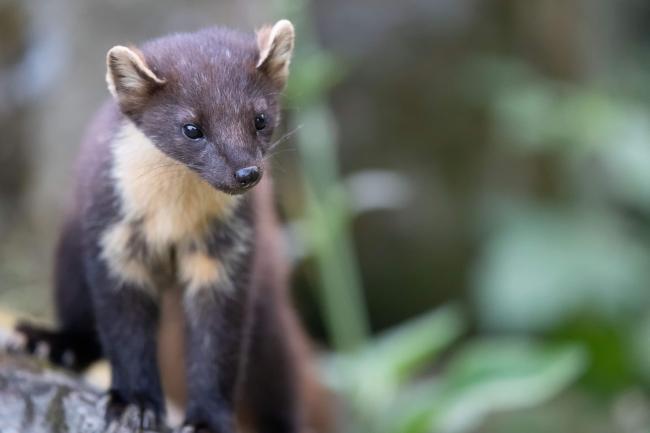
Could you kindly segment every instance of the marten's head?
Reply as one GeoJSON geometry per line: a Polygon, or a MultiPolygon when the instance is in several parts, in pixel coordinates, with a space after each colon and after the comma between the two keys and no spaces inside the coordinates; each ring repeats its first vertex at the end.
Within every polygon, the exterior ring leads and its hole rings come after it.
{"type": "Polygon", "coordinates": [[[255,36],[220,28],[211,28],[188,34],[177,34],[151,41],[140,48],[114,47],[107,54],[107,80],[110,91],[116,99],[121,111],[165,154],[193,170],[217,189],[232,194],[241,193],[256,185],[263,173],[264,156],[269,151],[273,131],[279,121],[279,97],[286,84],[294,42],[294,28],[288,20],[281,20],[274,25],[260,29],[255,36]]]}

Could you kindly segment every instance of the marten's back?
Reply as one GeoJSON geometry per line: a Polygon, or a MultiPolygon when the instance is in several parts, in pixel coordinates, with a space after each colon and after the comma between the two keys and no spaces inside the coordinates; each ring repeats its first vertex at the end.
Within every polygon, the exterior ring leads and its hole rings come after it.
{"type": "Polygon", "coordinates": [[[114,101],[106,101],[95,114],[86,130],[79,149],[74,168],[75,176],[72,196],[69,201],[68,218],[82,219],[85,210],[95,202],[98,206],[102,201],[108,208],[109,213],[117,212],[117,204],[114,200],[114,190],[111,177],[111,143],[117,133],[119,122],[122,117],[114,101]]]}

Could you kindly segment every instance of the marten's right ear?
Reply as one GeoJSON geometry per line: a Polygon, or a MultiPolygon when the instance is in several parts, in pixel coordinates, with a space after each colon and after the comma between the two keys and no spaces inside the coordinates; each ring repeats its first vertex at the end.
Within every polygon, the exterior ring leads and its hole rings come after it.
{"type": "Polygon", "coordinates": [[[126,112],[131,111],[144,103],[149,95],[157,88],[165,83],[165,80],[158,77],[146,64],[142,54],[136,50],[122,46],[115,46],[108,51],[107,56],[107,73],[106,77],[108,88],[111,93],[117,100],[120,105],[126,112]]]}

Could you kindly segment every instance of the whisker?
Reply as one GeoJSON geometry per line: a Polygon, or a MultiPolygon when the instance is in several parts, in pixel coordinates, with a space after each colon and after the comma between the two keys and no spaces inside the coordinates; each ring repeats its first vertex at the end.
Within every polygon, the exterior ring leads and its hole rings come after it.
{"type": "Polygon", "coordinates": [[[277,149],[272,149],[263,159],[268,160],[282,154],[289,152],[297,152],[298,150],[297,148],[293,147],[283,147],[285,148],[277,149]]]}
{"type": "Polygon", "coordinates": [[[270,145],[271,149],[275,147],[279,144],[287,140],[301,129],[302,129],[303,125],[298,125],[296,127],[284,134],[270,145]]]}
{"type": "Polygon", "coordinates": [[[270,97],[277,96],[284,97],[286,93],[283,91],[280,91],[276,92],[270,92],[265,94],[264,96],[266,97],[270,97]]]}

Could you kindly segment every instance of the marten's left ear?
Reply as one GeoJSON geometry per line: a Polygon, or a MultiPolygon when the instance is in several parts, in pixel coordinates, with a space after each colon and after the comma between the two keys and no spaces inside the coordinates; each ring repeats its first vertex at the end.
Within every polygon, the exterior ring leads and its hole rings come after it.
{"type": "Polygon", "coordinates": [[[257,31],[257,42],[259,51],[259,55],[256,67],[267,74],[279,87],[283,88],[286,84],[288,76],[290,63],[294,45],[295,32],[292,23],[287,20],[280,20],[274,25],[265,27],[257,31]]]}
{"type": "Polygon", "coordinates": [[[122,46],[115,46],[108,51],[107,56],[107,73],[106,77],[108,88],[111,93],[117,100],[123,110],[127,112],[131,111],[143,103],[153,90],[165,83],[165,81],[157,76],[146,64],[143,55],[136,50],[122,46]]]}

